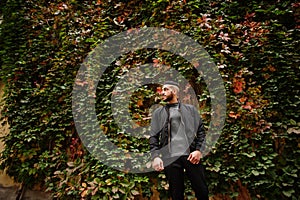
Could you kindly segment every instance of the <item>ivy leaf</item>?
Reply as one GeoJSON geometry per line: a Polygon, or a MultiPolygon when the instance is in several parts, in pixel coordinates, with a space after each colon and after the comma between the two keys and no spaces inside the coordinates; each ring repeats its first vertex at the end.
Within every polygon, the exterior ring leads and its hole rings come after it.
{"type": "Polygon", "coordinates": [[[136,190],[131,190],[131,193],[136,196],[137,195],[141,194],[136,190]]]}
{"type": "Polygon", "coordinates": [[[295,191],[296,190],[291,189],[293,190],[287,190],[289,191],[283,190],[283,194],[287,197],[291,197],[293,193],[294,195],[295,191]]]}
{"type": "Polygon", "coordinates": [[[250,154],[246,153],[242,153],[242,155],[244,155],[250,158],[255,157],[256,156],[255,152],[251,152],[250,154]]]}
{"type": "Polygon", "coordinates": [[[256,170],[252,170],[252,174],[255,176],[258,176],[260,173],[256,170]]]}
{"type": "Polygon", "coordinates": [[[290,121],[291,125],[295,125],[293,126],[297,125],[297,123],[294,119],[290,119],[290,121]]]}

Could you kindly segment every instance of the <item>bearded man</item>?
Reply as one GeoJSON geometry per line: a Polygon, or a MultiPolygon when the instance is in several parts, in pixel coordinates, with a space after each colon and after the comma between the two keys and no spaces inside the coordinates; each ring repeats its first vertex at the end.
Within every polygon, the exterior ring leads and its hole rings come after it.
{"type": "Polygon", "coordinates": [[[202,153],[205,147],[205,131],[202,121],[196,108],[191,105],[180,103],[178,96],[179,96],[179,84],[173,81],[166,81],[162,88],[161,99],[167,103],[165,106],[157,108],[152,115],[150,137],[150,148],[152,159],[152,167],[158,172],[163,171],[166,175],[169,185],[170,194],[173,200],[184,200],[184,175],[186,174],[191,183],[192,189],[194,190],[196,198],[199,200],[208,200],[208,188],[205,179],[204,168],[200,161],[202,157],[202,153]]]}

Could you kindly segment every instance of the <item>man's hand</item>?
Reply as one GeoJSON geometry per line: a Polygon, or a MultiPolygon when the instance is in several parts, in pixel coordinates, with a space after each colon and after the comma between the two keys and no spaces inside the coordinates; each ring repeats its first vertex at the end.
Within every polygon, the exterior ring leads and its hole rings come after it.
{"type": "Polygon", "coordinates": [[[153,161],[152,163],[152,167],[157,171],[162,171],[164,168],[162,159],[158,157],[156,157],[153,161]]]}
{"type": "Polygon", "coordinates": [[[195,150],[197,151],[193,151],[192,154],[191,152],[187,159],[188,160],[193,164],[197,164],[199,163],[201,158],[202,158],[202,154],[199,150],[195,150]]]}

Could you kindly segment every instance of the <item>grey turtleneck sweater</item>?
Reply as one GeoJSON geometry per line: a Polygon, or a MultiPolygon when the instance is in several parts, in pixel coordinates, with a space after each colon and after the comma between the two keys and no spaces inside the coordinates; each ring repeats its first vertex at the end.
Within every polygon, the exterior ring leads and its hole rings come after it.
{"type": "Polygon", "coordinates": [[[178,104],[170,104],[169,106],[170,120],[171,141],[171,157],[173,157],[185,155],[189,155],[189,145],[187,137],[185,131],[185,126],[182,119],[178,104]]]}

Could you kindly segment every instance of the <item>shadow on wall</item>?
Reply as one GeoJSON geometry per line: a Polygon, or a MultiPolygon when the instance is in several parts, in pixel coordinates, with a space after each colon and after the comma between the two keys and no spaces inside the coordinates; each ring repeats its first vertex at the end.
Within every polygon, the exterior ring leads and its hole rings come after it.
{"type": "MultiPolygon", "coordinates": [[[[14,182],[9,176],[5,174],[5,172],[0,170],[0,186],[3,187],[9,187],[16,186],[19,184],[14,183],[14,182]]],[[[9,128],[8,125],[2,126],[2,121],[0,121],[0,137],[4,136],[5,135],[9,132],[9,128]]],[[[0,79],[0,117],[1,115],[2,103],[1,103],[4,91],[4,86],[3,81],[2,83],[0,79]]],[[[0,139],[0,151],[1,153],[4,148],[4,145],[2,141],[0,139]]],[[[1,159],[0,162],[1,164],[1,159]]]]}

